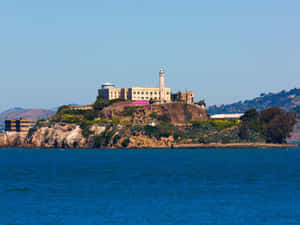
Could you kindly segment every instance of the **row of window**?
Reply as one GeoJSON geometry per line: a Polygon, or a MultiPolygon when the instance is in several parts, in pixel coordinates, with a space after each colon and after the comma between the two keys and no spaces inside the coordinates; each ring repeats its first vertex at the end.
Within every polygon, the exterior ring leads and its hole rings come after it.
{"type": "MultiPolygon", "coordinates": [[[[133,92],[134,96],[136,94],[142,94],[143,96],[144,92],[133,92]]],[[[149,92],[145,92],[146,96],[147,94],[148,96],[149,92]]],[[[153,92],[150,92],[150,96],[151,94],[152,96],[153,92]]],[[[155,96],[156,94],[157,96],[157,92],[154,92],[155,96]]]]}
{"type": "MultiPolygon", "coordinates": [[[[134,96],[136,94],[142,94],[143,96],[144,92],[133,92],[134,96]]],[[[154,95],[157,95],[159,93],[155,92],[154,92],[154,95]]],[[[149,92],[145,92],[146,96],[147,94],[148,96],[149,92]]],[[[152,96],[153,92],[150,92],[150,96],[151,94],[152,96]]],[[[168,95],[169,95],[169,92],[165,93],[168,95]]]]}
{"type": "MultiPolygon", "coordinates": [[[[151,98],[148,97],[141,97],[142,100],[147,100],[151,98]]],[[[157,100],[159,98],[155,97],[153,99],[157,100]]]]}

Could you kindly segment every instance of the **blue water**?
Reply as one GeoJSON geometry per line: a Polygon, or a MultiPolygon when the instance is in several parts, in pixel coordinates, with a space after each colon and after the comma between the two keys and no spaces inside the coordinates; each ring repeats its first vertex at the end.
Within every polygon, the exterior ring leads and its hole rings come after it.
{"type": "Polygon", "coordinates": [[[258,149],[230,150],[86,150],[64,150],[0,149],[0,224],[60,224],[78,224],[82,225],[91,224],[176,224],[181,225],[208,224],[300,224],[300,149],[277,149],[262,150],[258,149]]]}

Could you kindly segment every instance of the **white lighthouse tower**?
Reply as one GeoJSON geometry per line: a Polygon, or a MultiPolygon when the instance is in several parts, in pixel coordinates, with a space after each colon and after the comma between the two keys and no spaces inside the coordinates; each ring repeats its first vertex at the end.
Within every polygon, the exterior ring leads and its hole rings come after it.
{"type": "Polygon", "coordinates": [[[160,96],[160,102],[163,103],[165,102],[165,92],[164,77],[164,70],[165,69],[161,68],[159,73],[160,79],[160,84],[159,88],[160,96]]]}

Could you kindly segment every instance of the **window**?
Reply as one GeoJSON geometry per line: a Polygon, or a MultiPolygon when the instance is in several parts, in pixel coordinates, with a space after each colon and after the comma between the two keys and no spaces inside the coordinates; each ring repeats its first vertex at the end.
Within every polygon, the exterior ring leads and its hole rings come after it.
{"type": "Polygon", "coordinates": [[[133,94],[136,94],[136,92],[133,92],[133,94]]]}
{"type": "Polygon", "coordinates": [[[141,97],[141,99],[144,99],[144,97],[141,97]]]}
{"type": "Polygon", "coordinates": [[[137,92],[137,94],[140,94],[140,92],[137,92]]]}
{"type": "Polygon", "coordinates": [[[148,95],[148,92],[146,92],[146,95],[148,95]]]}
{"type": "Polygon", "coordinates": [[[169,95],[169,92],[167,92],[167,95],[169,95]]]}
{"type": "Polygon", "coordinates": [[[141,92],[141,94],[144,94],[144,92],[141,92]]]}
{"type": "Polygon", "coordinates": [[[152,93],[154,92],[150,92],[150,95],[154,94],[152,93]]]}
{"type": "Polygon", "coordinates": [[[157,97],[154,98],[157,99],[157,97]]]}
{"type": "Polygon", "coordinates": [[[158,92],[155,92],[155,96],[157,93],[158,92]]]}

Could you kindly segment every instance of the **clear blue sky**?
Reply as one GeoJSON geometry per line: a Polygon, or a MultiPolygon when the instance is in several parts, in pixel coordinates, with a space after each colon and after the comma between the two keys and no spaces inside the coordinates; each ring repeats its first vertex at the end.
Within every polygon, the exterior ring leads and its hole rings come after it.
{"type": "Polygon", "coordinates": [[[208,105],[232,102],[254,97],[263,92],[273,92],[291,88],[300,87],[300,13],[300,0],[263,0],[242,1],[238,0],[202,1],[177,1],[173,0],[131,1],[112,0],[108,1],[95,0],[91,1],[61,0],[42,1],[38,0],[1,1],[0,12],[0,97],[0,111],[16,106],[29,108],[30,107],[50,108],[69,103],[89,104],[95,100],[98,87],[105,81],[115,82],[119,87],[142,86],[154,86],[158,84],[158,74],[160,66],[166,66],[166,85],[172,88],[172,91],[190,89],[194,91],[197,99],[205,99],[208,105]]]}

